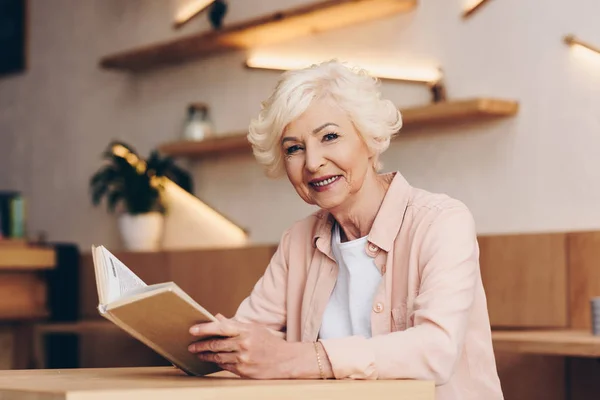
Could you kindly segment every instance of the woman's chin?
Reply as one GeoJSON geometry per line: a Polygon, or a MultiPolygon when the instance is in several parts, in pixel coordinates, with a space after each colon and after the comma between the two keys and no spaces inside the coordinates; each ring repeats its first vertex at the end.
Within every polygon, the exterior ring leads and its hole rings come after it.
{"type": "Polygon", "coordinates": [[[344,195],[333,195],[331,196],[317,196],[314,199],[314,204],[320,208],[329,211],[339,208],[343,204],[348,197],[344,195]]]}

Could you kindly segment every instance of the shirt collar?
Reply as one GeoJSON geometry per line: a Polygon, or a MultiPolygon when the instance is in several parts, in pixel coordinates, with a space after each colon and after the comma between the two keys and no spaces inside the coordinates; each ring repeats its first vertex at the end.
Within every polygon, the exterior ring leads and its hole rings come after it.
{"type": "MultiPolygon", "coordinates": [[[[373,225],[367,239],[376,246],[387,252],[391,250],[393,243],[397,236],[404,218],[410,197],[412,188],[403,176],[398,172],[393,172],[380,175],[384,178],[390,180],[390,185],[384,197],[383,201],[374,221],[373,225]]],[[[332,215],[324,209],[316,213],[317,221],[314,232],[313,239],[313,245],[326,255],[333,259],[331,248],[331,237],[334,220],[332,215]]]]}
{"type": "Polygon", "coordinates": [[[372,227],[368,237],[369,241],[385,251],[389,252],[399,232],[404,219],[412,191],[412,187],[399,172],[395,172],[383,175],[387,178],[391,180],[390,186],[387,191],[380,208],[376,216],[372,227]]]}

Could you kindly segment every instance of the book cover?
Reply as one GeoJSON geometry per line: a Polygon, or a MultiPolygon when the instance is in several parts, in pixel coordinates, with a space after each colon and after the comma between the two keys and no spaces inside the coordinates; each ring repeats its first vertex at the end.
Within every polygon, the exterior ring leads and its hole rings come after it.
{"type": "Polygon", "coordinates": [[[119,260],[103,247],[99,246],[92,249],[100,302],[98,308],[100,314],[149,347],[189,375],[200,376],[219,371],[219,367],[215,364],[202,361],[187,350],[189,344],[200,339],[189,333],[189,328],[197,323],[215,321],[215,317],[197,303],[174,282],[147,285],[119,260]]]}

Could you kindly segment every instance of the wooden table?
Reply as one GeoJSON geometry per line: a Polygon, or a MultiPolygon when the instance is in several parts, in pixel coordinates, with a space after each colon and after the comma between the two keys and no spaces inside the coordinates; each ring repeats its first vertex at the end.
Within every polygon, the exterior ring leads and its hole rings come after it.
{"type": "Polygon", "coordinates": [[[492,332],[493,346],[496,351],[523,353],[545,355],[550,355],[574,357],[600,357],[600,336],[594,336],[590,331],[582,330],[554,330],[500,331],[496,330],[492,332]]]}
{"type": "Polygon", "coordinates": [[[268,381],[240,379],[229,373],[220,373],[201,378],[188,376],[173,367],[142,367],[135,368],[75,369],[51,370],[16,370],[0,371],[0,400],[149,400],[168,399],[177,400],[256,399],[267,400],[342,399],[347,400],[373,398],[380,400],[434,400],[435,394],[434,382],[407,380],[369,381],[341,380],[276,380],[268,381]]]}

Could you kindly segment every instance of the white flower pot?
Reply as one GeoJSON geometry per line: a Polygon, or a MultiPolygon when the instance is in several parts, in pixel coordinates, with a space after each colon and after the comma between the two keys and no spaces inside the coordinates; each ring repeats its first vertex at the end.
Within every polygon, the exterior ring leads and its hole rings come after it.
{"type": "Polygon", "coordinates": [[[122,239],[127,250],[136,251],[154,251],[159,250],[163,231],[163,215],[157,211],[148,213],[135,215],[123,214],[119,217],[118,223],[122,239]]]}

